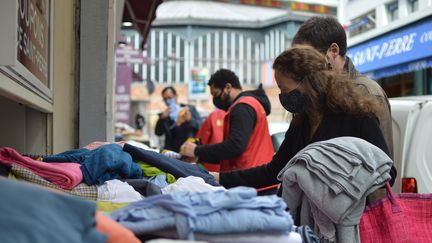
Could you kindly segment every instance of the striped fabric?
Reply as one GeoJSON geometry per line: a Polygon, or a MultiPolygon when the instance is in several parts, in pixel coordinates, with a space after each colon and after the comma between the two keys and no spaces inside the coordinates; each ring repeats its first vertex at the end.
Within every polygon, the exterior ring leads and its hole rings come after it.
{"type": "Polygon", "coordinates": [[[67,190],[63,189],[56,185],[46,180],[27,169],[23,167],[16,165],[12,165],[11,171],[13,175],[15,175],[16,179],[22,180],[36,184],[46,187],[56,189],[63,192],[74,195],[79,196],[90,200],[97,201],[97,186],[90,186],[84,183],[79,184],[71,190],[67,190]]]}

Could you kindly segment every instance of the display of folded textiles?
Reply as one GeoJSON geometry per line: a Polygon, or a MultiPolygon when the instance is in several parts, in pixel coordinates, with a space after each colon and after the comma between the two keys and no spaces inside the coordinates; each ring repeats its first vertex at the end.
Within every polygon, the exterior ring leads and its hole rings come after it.
{"type": "Polygon", "coordinates": [[[98,192],[96,186],[90,186],[84,183],[80,183],[75,187],[70,190],[65,190],[54,184],[48,181],[37,175],[31,171],[23,167],[17,165],[13,165],[11,169],[12,174],[18,179],[43,186],[48,188],[52,188],[69,194],[82,197],[91,200],[97,200],[98,192]]]}
{"type": "Polygon", "coordinates": [[[254,188],[242,187],[237,187],[225,191],[203,192],[176,192],[168,194],[149,197],[137,202],[131,204],[110,214],[110,217],[132,231],[137,235],[153,233],[158,231],[176,229],[180,239],[194,240],[194,233],[199,233],[215,235],[220,234],[260,232],[292,232],[293,221],[289,213],[285,211],[286,205],[281,198],[274,195],[270,196],[257,196],[257,192],[254,188]]]}
{"type": "Polygon", "coordinates": [[[72,189],[82,182],[83,178],[83,173],[81,172],[80,165],[75,163],[48,163],[41,161],[32,159],[28,157],[22,155],[13,149],[8,147],[0,148],[0,163],[8,166],[17,165],[24,167],[43,178],[55,184],[63,189],[67,189],[68,190],[72,189]]]}

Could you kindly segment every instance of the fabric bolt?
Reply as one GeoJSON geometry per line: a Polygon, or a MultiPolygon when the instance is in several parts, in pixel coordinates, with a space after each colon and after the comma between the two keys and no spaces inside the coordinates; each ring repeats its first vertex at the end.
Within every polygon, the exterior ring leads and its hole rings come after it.
{"type": "Polygon", "coordinates": [[[190,176],[183,178],[179,178],[176,182],[165,187],[161,189],[162,194],[168,194],[174,192],[183,191],[188,192],[186,191],[193,192],[207,192],[221,190],[227,190],[223,187],[219,186],[218,187],[210,185],[204,182],[204,180],[199,177],[190,176]]]}
{"type": "Polygon", "coordinates": [[[176,178],[174,175],[165,172],[156,167],[144,162],[138,161],[137,163],[141,168],[143,172],[143,175],[150,177],[157,176],[162,174],[166,176],[166,182],[171,183],[169,184],[176,182],[176,178]]]}
{"type": "Polygon", "coordinates": [[[134,188],[137,192],[146,197],[149,196],[156,195],[160,195],[161,193],[161,187],[157,185],[149,180],[145,178],[141,179],[129,179],[123,180],[127,183],[134,188]]]}
{"type": "Polygon", "coordinates": [[[359,242],[358,225],[366,203],[366,196],[382,186],[391,178],[389,173],[392,165],[392,160],[379,148],[361,139],[353,137],[339,137],[332,139],[315,143],[307,146],[291,159],[278,175],[278,179],[283,181],[283,191],[282,195],[292,214],[296,215],[299,207],[301,207],[300,223],[311,226],[319,235],[321,239],[330,242],[359,242]]]}
{"type": "Polygon", "coordinates": [[[107,243],[140,243],[141,241],[137,238],[135,236],[131,231],[125,228],[121,225],[109,218],[105,216],[101,213],[100,212],[96,212],[96,226],[99,231],[104,233],[107,235],[108,239],[107,238],[107,243]]]}
{"type": "Polygon", "coordinates": [[[169,158],[161,154],[141,149],[125,143],[123,150],[131,155],[135,161],[144,161],[149,164],[160,169],[165,172],[173,175],[177,178],[191,176],[195,176],[203,178],[205,182],[211,185],[215,186],[219,186],[215,179],[209,172],[195,164],[191,164],[178,160],[169,158]]]}
{"type": "Polygon", "coordinates": [[[279,232],[291,231],[292,223],[292,219],[289,213],[285,211],[286,204],[278,196],[269,196],[257,197],[256,189],[244,187],[238,187],[227,191],[219,191],[199,193],[195,192],[177,192],[168,194],[149,197],[138,202],[133,203],[126,207],[116,211],[111,214],[112,218],[137,234],[149,233],[161,230],[176,228],[180,239],[185,239],[194,240],[194,232],[210,234],[258,232],[276,231],[279,232]]]}
{"type": "Polygon", "coordinates": [[[50,191],[38,186],[27,183],[5,179],[0,179],[0,189],[2,196],[0,202],[0,211],[5,213],[0,214],[0,234],[2,243],[22,243],[26,242],[39,243],[55,242],[58,243],[80,243],[84,242],[99,243],[106,243],[107,237],[96,229],[95,212],[96,207],[94,203],[64,194],[50,191]]]}
{"type": "Polygon", "coordinates": [[[102,185],[98,186],[98,200],[103,201],[109,201],[115,203],[128,203],[138,201],[143,198],[141,194],[134,190],[134,188],[127,183],[116,179],[107,181],[102,185]]]}
{"type": "Polygon", "coordinates": [[[96,186],[90,186],[84,183],[79,183],[77,186],[70,190],[65,190],[54,184],[44,179],[38,175],[27,169],[23,167],[17,165],[13,165],[11,171],[13,175],[15,175],[16,179],[23,180],[32,183],[40,185],[46,187],[56,189],[69,194],[82,197],[90,200],[97,201],[98,190],[96,186]]]}
{"type": "Polygon", "coordinates": [[[63,189],[72,189],[82,182],[83,178],[83,174],[80,169],[80,165],[73,163],[48,163],[32,159],[28,157],[23,156],[13,149],[8,147],[0,148],[0,163],[11,166],[15,164],[26,168],[34,173],[51,182],[57,185],[63,189]]]}
{"type": "Polygon", "coordinates": [[[68,151],[60,154],[49,156],[43,159],[48,162],[57,159],[60,161],[74,161],[81,164],[81,169],[85,182],[89,185],[100,185],[109,180],[121,178],[139,179],[142,178],[142,172],[140,166],[133,162],[131,156],[123,151],[121,146],[114,144],[106,144],[94,150],[81,149],[68,151]]]}

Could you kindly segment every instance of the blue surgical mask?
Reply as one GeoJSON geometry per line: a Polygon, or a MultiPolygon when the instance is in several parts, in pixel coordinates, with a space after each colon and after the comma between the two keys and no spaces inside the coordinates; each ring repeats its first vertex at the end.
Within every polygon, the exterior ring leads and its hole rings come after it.
{"type": "Polygon", "coordinates": [[[170,107],[176,104],[176,102],[174,98],[172,98],[164,100],[165,104],[169,107],[170,107]]]}
{"type": "Polygon", "coordinates": [[[306,100],[304,95],[299,92],[296,88],[288,93],[283,93],[279,94],[279,98],[280,102],[284,108],[288,111],[292,113],[304,113],[306,110],[306,100]]]}

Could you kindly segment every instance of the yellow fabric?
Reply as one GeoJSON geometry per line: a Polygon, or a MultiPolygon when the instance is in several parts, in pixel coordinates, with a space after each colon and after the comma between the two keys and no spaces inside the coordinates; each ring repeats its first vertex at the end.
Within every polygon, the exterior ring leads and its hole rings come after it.
{"type": "Polygon", "coordinates": [[[105,212],[109,212],[109,213],[121,208],[122,208],[128,205],[130,203],[114,203],[106,201],[96,201],[97,209],[97,210],[105,212]]]}
{"type": "Polygon", "coordinates": [[[171,174],[170,173],[166,173],[158,168],[144,162],[139,161],[136,163],[138,163],[142,170],[144,175],[147,176],[152,177],[150,176],[155,176],[163,174],[166,175],[166,181],[170,184],[176,182],[176,178],[171,174]]]}

